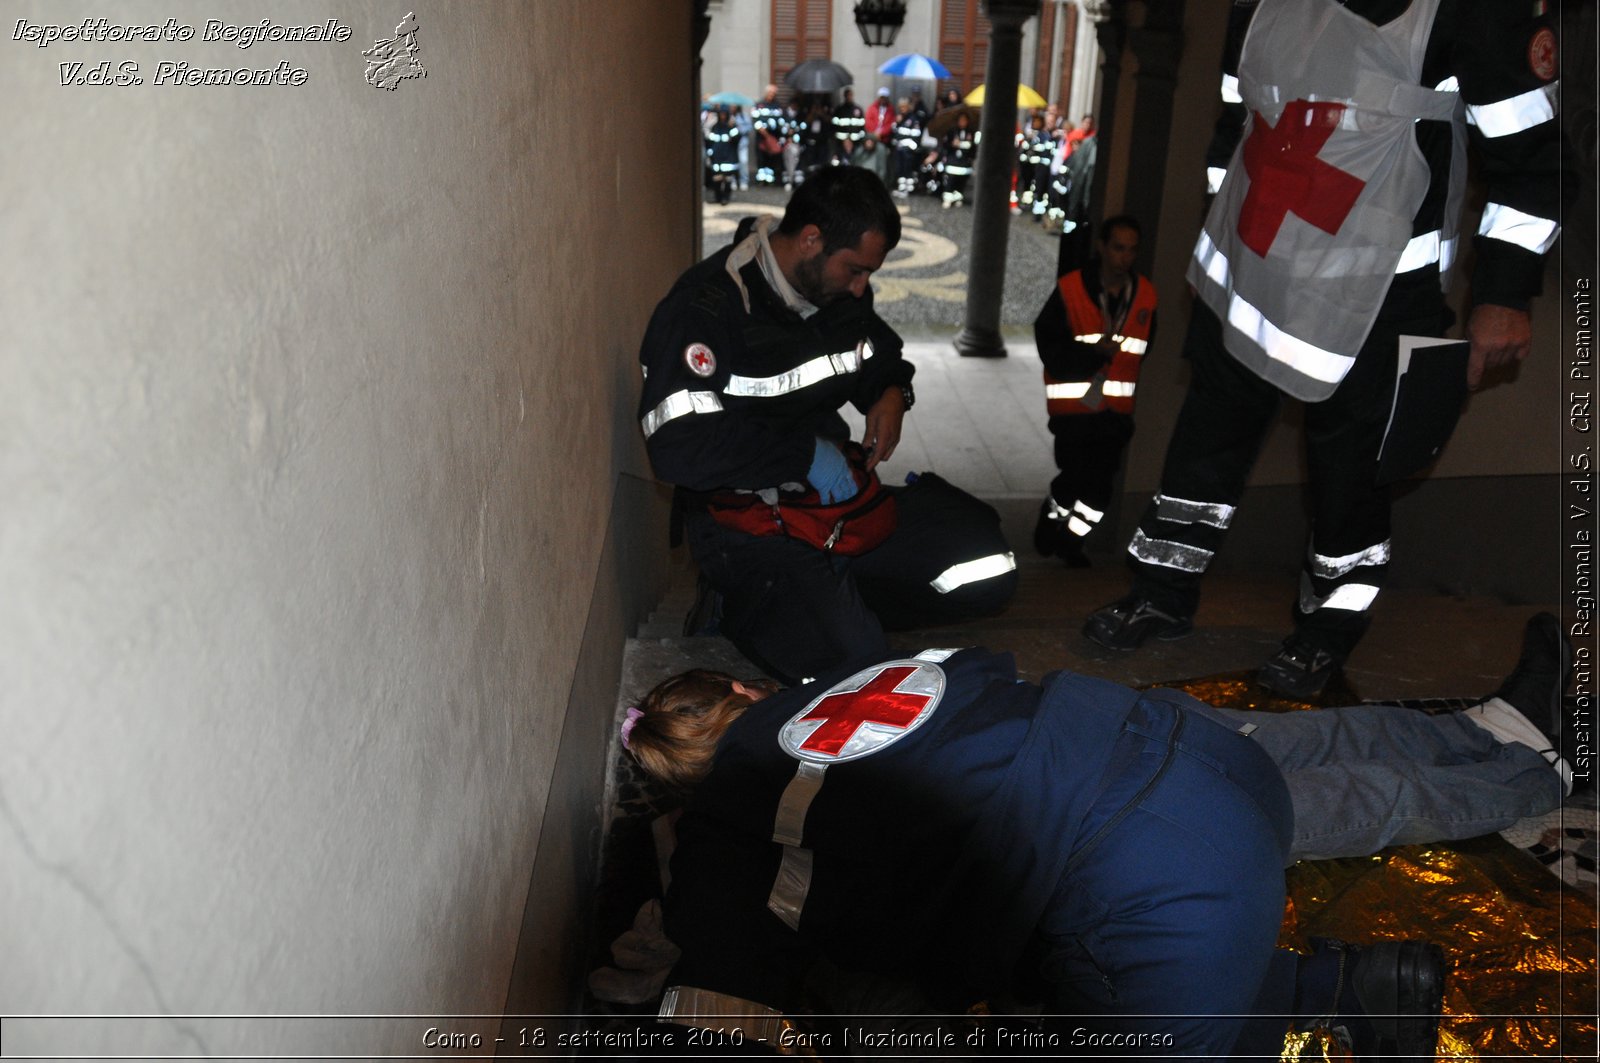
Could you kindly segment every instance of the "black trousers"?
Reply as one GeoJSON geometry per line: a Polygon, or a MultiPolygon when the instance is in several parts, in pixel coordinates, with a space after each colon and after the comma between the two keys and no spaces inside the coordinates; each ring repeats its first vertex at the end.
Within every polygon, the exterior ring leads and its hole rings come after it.
{"type": "Polygon", "coordinates": [[[691,552],[705,577],[723,597],[722,633],[763,670],[789,684],[834,668],[881,658],[890,648],[884,631],[958,622],[998,612],[1009,603],[1017,587],[1016,569],[994,509],[932,474],[923,474],[913,485],[896,489],[897,527],[877,548],[856,557],[843,557],[783,536],[755,536],[720,526],[703,510],[686,513],[685,527],[691,552]],[[950,570],[974,560],[983,574],[950,570]]]}
{"type": "MultiPolygon", "coordinates": [[[[1062,510],[1073,510],[1077,502],[1102,516],[1112,498],[1114,478],[1135,428],[1132,415],[1107,410],[1092,413],[1050,416],[1048,426],[1054,438],[1054,458],[1060,473],[1051,481],[1050,497],[1062,510]]],[[[1075,521],[1069,529],[1070,534],[1086,537],[1101,518],[1077,509],[1079,517],[1087,527],[1080,531],[1075,521]]]]}
{"type": "MultiPolygon", "coordinates": [[[[1445,323],[1442,310],[1417,320],[1378,320],[1346,377],[1328,399],[1304,404],[1304,436],[1311,501],[1312,532],[1292,616],[1298,635],[1342,658],[1358,643],[1369,624],[1371,602],[1384,584],[1389,556],[1390,491],[1376,485],[1377,459],[1393,401],[1399,334],[1439,335],[1445,323]]],[[[1157,495],[1146,510],[1128,553],[1135,572],[1134,590],[1170,612],[1191,616],[1198,604],[1200,579],[1226,531],[1283,393],[1239,364],[1223,347],[1220,321],[1210,309],[1196,302],[1183,349],[1192,366],[1192,380],[1170,442],[1157,495]]]]}

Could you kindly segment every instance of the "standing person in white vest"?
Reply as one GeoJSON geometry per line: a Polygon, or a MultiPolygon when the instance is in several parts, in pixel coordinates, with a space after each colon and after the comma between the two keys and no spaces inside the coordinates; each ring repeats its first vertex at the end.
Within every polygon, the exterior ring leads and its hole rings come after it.
{"type": "MultiPolygon", "coordinates": [[[[1471,0],[1236,0],[1221,88],[1228,107],[1208,161],[1231,160],[1207,173],[1216,195],[1187,273],[1199,296],[1184,345],[1193,377],[1168,450],[1160,486],[1128,548],[1135,579],[1128,595],[1090,614],[1083,633],[1108,649],[1133,650],[1149,638],[1176,639],[1191,633],[1201,578],[1231,521],[1252,464],[1283,394],[1302,401],[1313,512],[1311,533],[1294,610],[1294,631],[1258,672],[1263,686],[1291,697],[1317,697],[1364,634],[1390,558],[1390,495],[1378,479],[1378,457],[1392,409],[1401,337],[1442,337],[1451,322],[1440,288],[1456,250],[1468,145],[1474,150],[1488,198],[1475,239],[1465,383],[1476,389],[1485,371],[1521,360],[1530,346],[1529,301],[1541,288],[1542,258],[1556,240],[1560,154],[1556,41],[1547,4],[1471,0]]],[[[1459,407],[1460,393],[1436,399],[1459,407]]]]}

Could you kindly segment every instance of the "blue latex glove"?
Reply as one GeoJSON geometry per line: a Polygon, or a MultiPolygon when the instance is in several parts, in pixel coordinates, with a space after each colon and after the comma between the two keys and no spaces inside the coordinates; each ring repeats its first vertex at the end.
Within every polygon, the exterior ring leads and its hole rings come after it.
{"type": "Polygon", "coordinates": [[[821,438],[817,438],[812,463],[807,475],[808,481],[818,492],[822,502],[831,505],[846,501],[857,493],[858,488],[844,455],[836,445],[821,438]]]}

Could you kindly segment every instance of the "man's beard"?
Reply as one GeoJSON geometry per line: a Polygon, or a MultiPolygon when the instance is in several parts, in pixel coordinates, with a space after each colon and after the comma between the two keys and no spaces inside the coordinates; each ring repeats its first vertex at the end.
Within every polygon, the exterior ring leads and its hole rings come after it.
{"type": "Polygon", "coordinates": [[[820,252],[807,259],[802,259],[795,267],[796,291],[809,302],[820,308],[837,299],[837,294],[828,294],[823,287],[823,265],[825,256],[820,252]]]}

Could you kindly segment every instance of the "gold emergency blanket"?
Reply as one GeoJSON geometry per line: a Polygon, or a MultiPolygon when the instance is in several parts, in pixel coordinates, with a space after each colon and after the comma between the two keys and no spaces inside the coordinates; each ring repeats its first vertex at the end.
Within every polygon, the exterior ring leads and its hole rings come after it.
{"type": "MultiPolygon", "coordinates": [[[[1305,952],[1309,936],[1328,936],[1358,943],[1388,939],[1421,939],[1441,944],[1451,964],[1438,1043],[1439,1057],[1472,1061],[1531,1055],[1570,1059],[1593,1058],[1596,1041],[1596,907],[1592,896],[1565,883],[1531,856],[1495,835],[1447,845],[1393,847],[1373,857],[1300,862],[1288,871],[1288,901],[1279,944],[1305,952]]],[[[1314,710],[1314,706],[1265,697],[1245,673],[1169,684],[1213,705],[1268,711],[1314,710]]],[[[1346,1057],[1325,1030],[1287,1038],[1284,1059],[1328,1060],[1346,1057]]]]}

